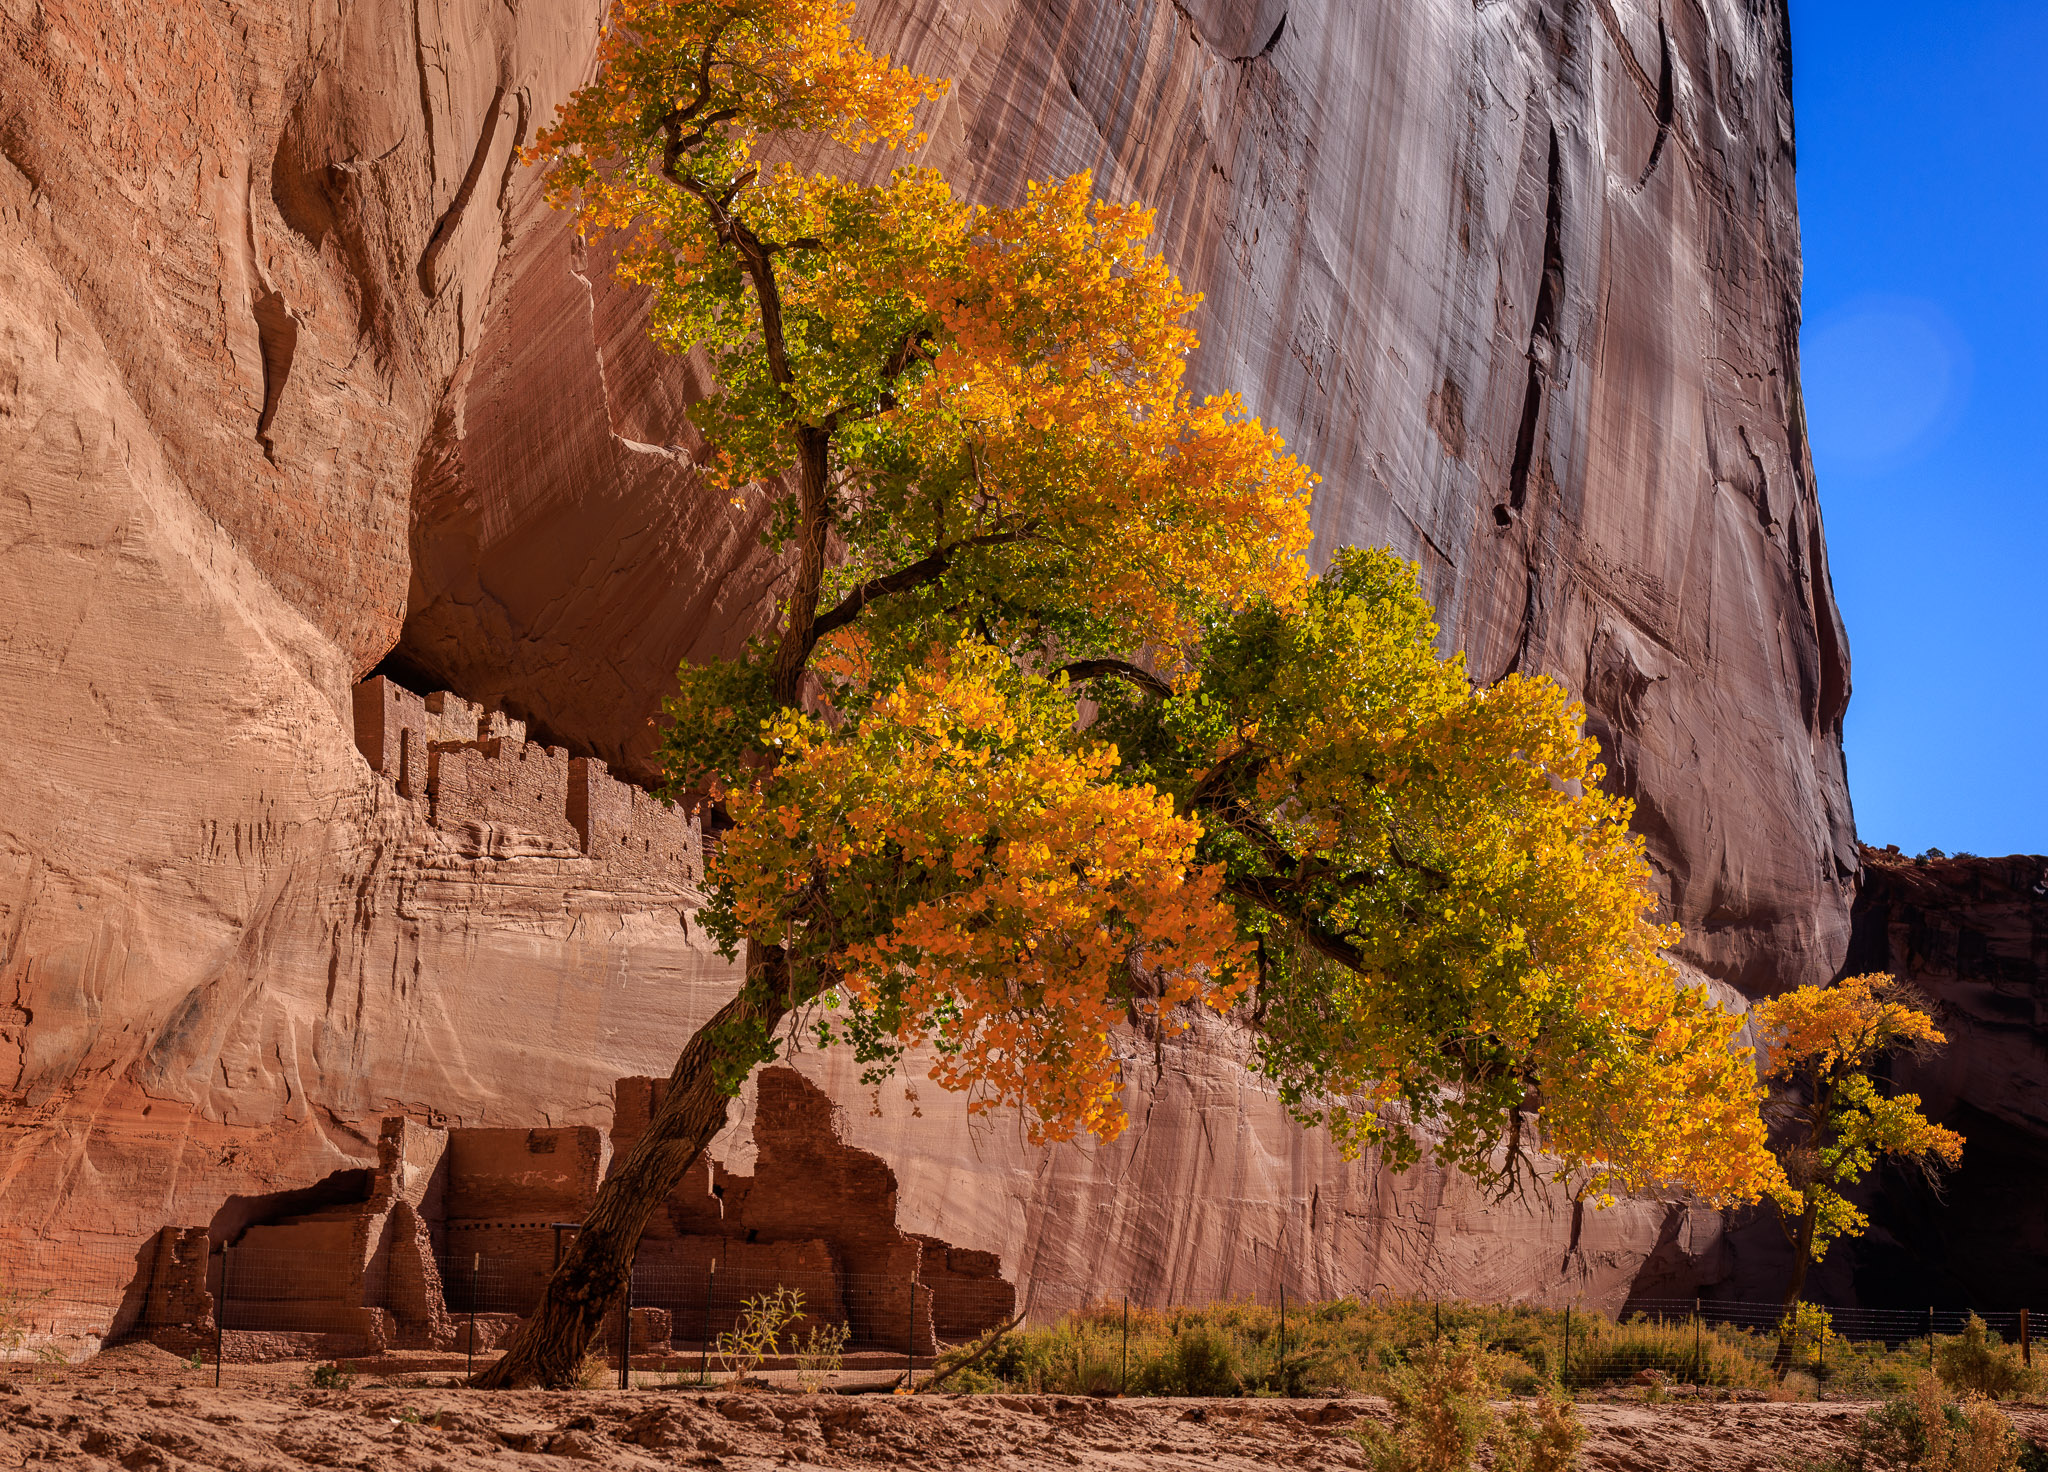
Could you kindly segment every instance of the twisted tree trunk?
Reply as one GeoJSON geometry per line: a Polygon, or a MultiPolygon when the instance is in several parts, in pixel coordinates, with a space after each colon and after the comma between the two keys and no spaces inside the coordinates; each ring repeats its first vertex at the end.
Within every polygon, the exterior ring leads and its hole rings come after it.
{"type": "MultiPolygon", "coordinates": [[[[1812,1260],[1812,1246],[1817,1223],[1818,1203],[1809,1199],[1793,1237],[1795,1258],[1789,1283],[1783,1302],[1788,1318],[1796,1311],[1812,1260]]],[[[1793,1334],[1789,1327],[1781,1327],[1779,1345],[1771,1367],[1774,1375],[1781,1380],[1790,1368],[1794,1351],[1793,1334]]]]}
{"type": "Polygon", "coordinates": [[[589,1344],[616,1305],[628,1279],[639,1240],[654,1209],[666,1199],[726,1121],[731,1100],[721,1084],[718,1062],[735,1037],[771,1035],[788,1011],[786,987],[773,985],[780,951],[749,945],[748,984],[690,1039],[671,1074],[669,1088],[643,1134],[602,1185],[583,1226],[550,1279],[538,1306],[522,1323],[506,1353],[471,1382],[480,1388],[563,1387],[573,1385],[589,1344]]]}

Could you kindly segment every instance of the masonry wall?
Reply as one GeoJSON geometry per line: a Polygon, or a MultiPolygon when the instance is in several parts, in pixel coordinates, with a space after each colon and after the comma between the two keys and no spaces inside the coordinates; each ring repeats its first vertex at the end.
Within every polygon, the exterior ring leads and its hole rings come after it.
{"type": "MultiPolygon", "coordinates": [[[[957,1272],[948,1266],[948,1244],[907,1234],[897,1223],[897,1179],[884,1160],[845,1143],[832,1099],[792,1068],[774,1067],[759,1073],[753,1132],[757,1155],[753,1176],[736,1175],[707,1156],[694,1163],[641,1243],[642,1262],[674,1262],[688,1285],[715,1259],[731,1279],[783,1273],[815,1303],[827,1292],[826,1262],[856,1339],[926,1353],[934,1348],[936,1290],[920,1276],[927,1260],[945,1281],[947,1338],[979,1332],[998,1310],[1005,1318],[1015,1293],[1000,1279],[1000,1264],[989,1253],[964,1256],[957,1272]],[[985,1266],[997,1286],[962,1287],[985,1266]]],[[[667,1080],[627,1077],[617,1083],[612,1145],[616,1158],[638,1139],[666,1091],[667,1080]]],[[[677,1306],[678,1333],[691,1333],[691,1308],[677,1306]]]]}
{"type": "Polygon", "coordinates": [[[429,821],[454,850],[473,857],[585,857],[613,876],[696,882],[702,875],[701,829],[693,816],[612,775],[604,761],[530,741],[525,722],[443,691],[420,696],[379,675],[356,685],[353,697],[356,744],[363,757],[404,796],[426,805],[429,821]]]}

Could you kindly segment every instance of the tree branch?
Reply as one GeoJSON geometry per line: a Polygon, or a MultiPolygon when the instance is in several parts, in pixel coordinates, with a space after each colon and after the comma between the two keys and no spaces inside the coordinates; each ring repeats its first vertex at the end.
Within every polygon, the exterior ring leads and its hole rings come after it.
{"type": "Polygon", "coordinates": [[[1121,660],[1104,658],[1071,662],[1054,673],[1065,674],[1075,685],[1098,678],[1118,678],[1133,684],[1148,695],[1157,698],[1166,698],[1173,694],[1172,686],[1154,674],[1134,664],[1121,660]]]}
{"type": "Polygon", "coordinates": [[[812,626],[812,643],[853,622],[870,602],[878,598],[907,591],[937,580],[949,569],[954,555],[966,548],[1012,544],[1027,537],[1036,530],[1035,523],[1010,530],[965,538],[943,545],[924,557],[891,573],[865,582],[846,594],[837,605],[817,618],[812,626]]]}
{"type": "Polygon", "coordinates": [[[1225,888],[1229,893],[1252,902],[1295,924],[1310,947],[1327,958],[1358,972],[1365,970],[1365,959],[1362,952],[1343,937],[1311,922],[1288,897],[1265,881],[1249,877],[1226,879],[1225,888]]]}

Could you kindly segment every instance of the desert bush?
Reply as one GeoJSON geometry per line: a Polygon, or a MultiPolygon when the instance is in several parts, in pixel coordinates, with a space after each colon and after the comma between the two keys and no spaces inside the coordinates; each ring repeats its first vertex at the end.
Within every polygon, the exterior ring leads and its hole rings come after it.
{"type": "Polygon", "coordinates": [[[1408,1363],[1387,1374],[1383,1388],[1395,1419],[1391,1430],[1368,1425],[1357,1436],[1377,1472],[1472,1472],[1482,1445],[1489,1449],[1494,1472],[1565,1472],[1574,1465],[1583,1432],[1571,1407],[1555,1394],[1540,1399],[1534,1412],[1520,1407],[1503,1420],[1495,1415],[1487,1401],[1500,1389],[1488,1371],[1489,1355],[1475,1335],[1461,1334],[1420,1345],[1408,1363]]]}
{"type": "Polygon", "coordinates": [[[1492,1472],[1568,1472],[1575,1466],[1578,1450],[1584,1438],[1584,1429],[1571,1405],[1553,1390],[1540,1396],[1533,1411],[1518,1406],[1503,1420],[1501,1432],[1492,1439],[1492,1472]]]}
{"type": "Polygon", "coordinates": [[[1392,1431],[1371,1425],[1361,1430],[1360,1439],[1377,1472],[1468,1472],[1493,1423],[1481,1363],[1483,1351],[1475,1340],[1461,1337],[1422,1346],[1411,1360],[1386,1376],[1385,1395],[1395,1417],[1392,1431]]]}
{"type": "MultiPolygon", "coordinates": [[[[1122,1388],[1124,1374],[1121,1336],[1078,1312],[1047,1328],[1013,1333],[986,1363],[986,1370],[1003,1384],[1039,1393],[1112,1395],[1122,1388]]],[[[1142,1362],[1139,1345],[1132,1345],[1132,1377],[1134,1382],[1142,1362]]],[[[1181,1393],[1161,1390],[1150,1393],[1181,1393]]]]}
{"type": "Polygon", "coordinates": [[[579,1364],[574,1383],[576,1388],[589,1390],[606,1388],[614,1382],[616,1369],[597,1353],[586,1354],[579,1364]]]}
{"type": "Polygon", "coordinates": [[[1994,1399],[2009,1398],[2039,1390],[2043,1381],[2040,1373],[2023,1365],[2017,1348],[2005,1345],[1980,1317],[1971,1313],[1960,1335],[1937,1342],[1933,1356],[1937,1373],[1943,1385],[1951,1391],[1972,1393],[1994,1399]]]}
{"type": "Polygon", "coordinates": [[[1244,1386],[1244,1369],[1237,1344],[1230,1335],[1211,1325],[1193,1324],[1153,1347],[1134,1368],[1131,1388],[1144,1395],[1227,1396],[1239,1394],[1244,1386]]]}
{"type": "Polygon", "coordinates": [[[1939,1378],[1923,1374],[1910,1393],[1893,1399],[1867,1413],[1859,1430],[1858,1444],[1844,1472],[2023,1472],[2033,1450],[1992,1402],[1971,1393],[1958,1402],[1947,1401],[1939,1378]]]}
{"type": "Polygon", "coordinates": [[[345,1365],[337,1361],[314,1365],[309,1372],[309,1383],[314,1389],[331,1390],[347,1390],[354,1384],[355,1374],[345,1365]]]}
{"type": "Polygon", "coordinates": [[[1817,1397],[1819,1390],[1819,1381],[1813,1375],[1803,1371],[1789,1371],[1767,1389],[1767,1398],[1774,1402],[1789,1402],[1810,1401],[1817,1397]]]}
{"type": "Polygon", "coordinates": [[[1521,1396],[1536,1395],[1551,1384],[1551,1378],[1541,1369],[1519,1354],[1504,1354],[1499,1357],[1498,1377],[1503,1390],[1510,1395],[1521,1396]]]}

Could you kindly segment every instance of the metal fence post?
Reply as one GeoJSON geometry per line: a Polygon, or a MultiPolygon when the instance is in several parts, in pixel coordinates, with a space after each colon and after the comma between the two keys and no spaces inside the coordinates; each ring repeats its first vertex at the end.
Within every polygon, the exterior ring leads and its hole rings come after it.
{"type": "Polygon", "coordinates": [[[1441,1318],[1441,1303],[1440,1299],[1433,1304],[1434,1314],[1434,1337],[1440,1341],[1442,1331],[1441,1318]]]}
{"type": "Polygon", "coordinates": [[[1129,1310],[1128,1291],[1123,1296],[1122,1339],[1122,1363],[1119,1395],[1126,1394],[1128,1389],[1129,1310]]]}
{"type": "Polygon", "coordinates": [[[231,1248],[224,1243],[222,1253],[222,1272],[220,1300],[216,1311],[216,1363],[215,1388],[220,1387],[224,1352],[224,1328],[228,1305],[231,1269],[231,1248]]]}
{"type": "Polygon", "coordinates": [[[1695,1387],[1704,1387],[1704,1377],[1701,1320],[1701,1300],[1696,1296],[1694,1303],[1695,1335],[1695,1387]]]}
{"type": "Polygon", "coordinates": [[[1560,1368],[1560,1382],[1565,1388],[1569,1388],[1571,1345],[1571,1308],[1568,1304],[1564,1313],[1564,1336],[1563,1359],[1560,1368]]]}
{"type": "Polygon", "coordinates": [[[906,1344],[906,1388],[914,1391],[914,1360],[916,1316],[916,1284],[914,1280],[911,1285],[910,1300],[909,1335],[906,1344]]]}
{"type": "Polygon", "coordinates": [[[478,1251],[473,1256],[469,1293],[468,1377],[473,1379],[477,1332],[477,1305],[481,1255],[478,1251]]]}
{"type": "Polygon", "coordinates": [[[707,1269],[707,1283],[704,1303],[703,1330],[700,1346],[700,1387],[706,1383],[708,1376],[708,1360],[712,1307],[715,1285],[716,1260],[714,1256],[707,1269]]]}
{"type": "Polygon", "coordinates": [[[2023,1365],[2031,1369],[2031,1346],[2029,1328],[2029,1312],[2023,1307],[2020,1311],[2020,1321],[2019,1326],[2023,1365]]]}
{"type": "Polygon", "coordinates": [[[1928,1330],[1930,1358],[1929,1362],[1931,1370],[1935,1364],[1935,1323],[1934,1308],[1930,1305],[1928,1309],[1928,1330]]]}
{"type": "Polygon", "coordinates": [[[1279,1357],[1284,1360],[1286,1352],[1286,1324],[1287,1300],[1284,1281],[1279,1290],[1280,1317],[1279,1322],[1279,1357]]]}
{"type": "Polygon", "coordinates": [[[620,1320],[621,1342],[619,1364],[619,1389],[630,1390],[630,1354],[632,1283],[633,1266],[629,1261],[621,1297],[620,1320]]]}

